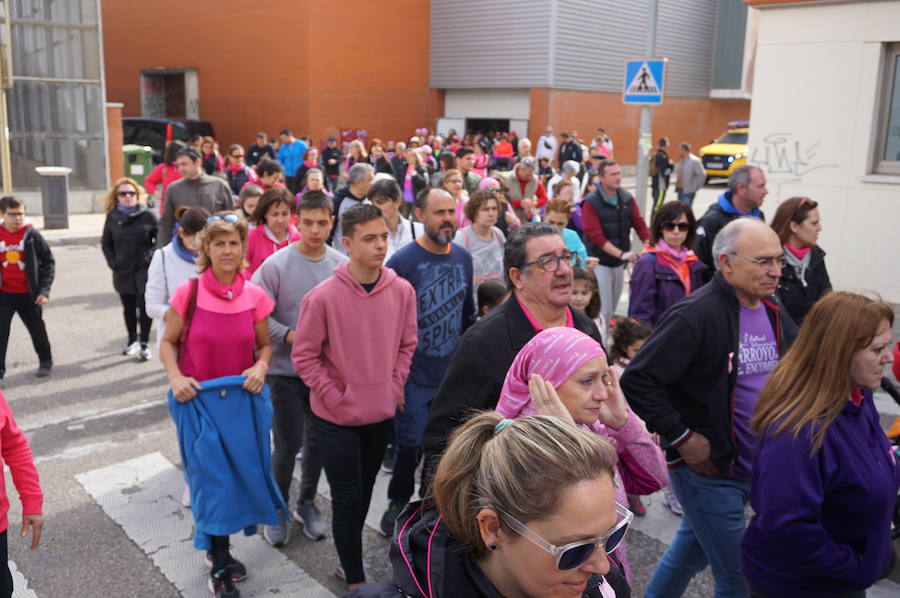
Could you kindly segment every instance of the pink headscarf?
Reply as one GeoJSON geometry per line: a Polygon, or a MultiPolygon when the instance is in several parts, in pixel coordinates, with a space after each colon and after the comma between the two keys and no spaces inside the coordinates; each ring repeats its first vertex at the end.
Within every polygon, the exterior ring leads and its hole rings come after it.
{"type": "Polygon", "coordinates": [[[557,389],[561,386],[584,364],[597,357],[605,357],[605,353],[598,342],[577,329],[564,327],[545,329],[535,336],[521,349],[507,373],[496,411],[508,418],[513,418],[533,414],[528,384],[532,374],[536,373],[548,381],[557,389]]]}

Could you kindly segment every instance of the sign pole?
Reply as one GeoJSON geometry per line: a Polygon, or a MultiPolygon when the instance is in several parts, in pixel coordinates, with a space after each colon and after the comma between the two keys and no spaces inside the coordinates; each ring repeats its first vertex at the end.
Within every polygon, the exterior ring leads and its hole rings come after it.
{"type": "MultiPolygon", "coordinates": [[[[645,207],[643,215],[649,227],[654,203],[656,198],[648,198],[647,186],[648,170],[648,156],[652,148],[652,107],[648,105],[641,105],[640,126],[637,148],[636,175],[636,191],[635,196],[639,206],[644,205],[645,207]]],[[[656,56],[656,48],[658,0],[649,0],[649,18],[645,50],[645,56],[650,57],[656,56]]]]}

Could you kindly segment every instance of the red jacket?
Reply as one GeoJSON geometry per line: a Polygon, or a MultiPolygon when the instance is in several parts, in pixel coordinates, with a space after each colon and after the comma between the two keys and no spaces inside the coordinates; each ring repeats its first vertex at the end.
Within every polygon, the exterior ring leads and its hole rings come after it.
{"type": "MultiPolygon", "coordinates": [[[[0,391],[0,442],[0,454],[4,463],[9,467],[13,481],[21,501],[23,515],[41,514],[43,497],[38,474],[27,438],[17,423],[4,395],[0,391]]],[[[0,475],[0,531],[5,531],[8,527],[8,518],[9,502],[6,491],[4,478],[0,475]]]]}
{"type": "Polygon", "coordinates": [[[158,185],[162,182],[162,193],[161,197],[165,197],[166,190],[171,183],[181,178],[180,172],[177,166],[173,163],[168,165],[161,163],[154,168],[151,172],[144,180],[144,186],[148,194],[154,194],[158,185]]]}

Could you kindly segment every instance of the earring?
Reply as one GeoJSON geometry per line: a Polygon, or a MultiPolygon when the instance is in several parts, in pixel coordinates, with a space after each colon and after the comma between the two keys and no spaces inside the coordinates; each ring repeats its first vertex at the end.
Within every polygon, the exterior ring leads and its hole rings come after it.
{"type": "Polygon", "coordinates": [[[498,547],[497,546],[496,544],[492,544],[488,546],[491,551],[496,551],[498,547]]]}

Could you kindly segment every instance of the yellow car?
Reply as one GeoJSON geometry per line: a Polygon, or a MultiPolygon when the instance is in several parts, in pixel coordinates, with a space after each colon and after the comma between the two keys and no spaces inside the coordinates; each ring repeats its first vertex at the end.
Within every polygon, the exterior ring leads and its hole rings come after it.
{"type": "Polygon", "coordinates": [[[728,124],[727,132],[721,137],[715,140],[711,144],[700,148],[699,154],[708,177],[728,177],[734,169],[746,163],[748,148],[747,144],[749,131],[749,121],[733,121],[728,124]]]}

